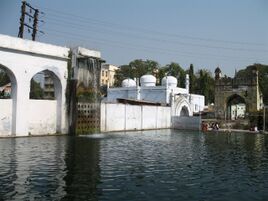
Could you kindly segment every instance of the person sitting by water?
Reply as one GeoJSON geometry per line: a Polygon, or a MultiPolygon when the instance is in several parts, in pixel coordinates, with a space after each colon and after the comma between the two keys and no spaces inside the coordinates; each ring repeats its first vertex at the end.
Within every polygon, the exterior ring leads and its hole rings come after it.
{"type": "Polygon", "coordinates": [[[216,122],[215,127],[216,130],[219,130],[219,126],[218,122],[216,122]]]}

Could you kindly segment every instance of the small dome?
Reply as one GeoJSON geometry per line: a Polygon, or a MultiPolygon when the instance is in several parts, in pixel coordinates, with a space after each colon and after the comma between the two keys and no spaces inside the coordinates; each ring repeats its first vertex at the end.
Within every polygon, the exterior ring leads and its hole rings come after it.
{"type": "Polygon", "coordinates": [[[141,86],[144,87],[155,86],[156,84],[156,78],[152,75],[143,75],[140,79],[141,86]]]}
{"type": "Polygon", "coordinates": [[[175,77],[171,76],[166,76],[164,77],[163,77],[161,82],[162,86],[166,86],[167,83],[168,85],[168,86],[173,88],[177,87],[177,79],[175,77]]]}
{"type": "Polygon", "coordinates": [[[123,86],[121,87],[136,87],[136,82],[132,79],[128,78],[123,80],[121,85],[123,86]]]}

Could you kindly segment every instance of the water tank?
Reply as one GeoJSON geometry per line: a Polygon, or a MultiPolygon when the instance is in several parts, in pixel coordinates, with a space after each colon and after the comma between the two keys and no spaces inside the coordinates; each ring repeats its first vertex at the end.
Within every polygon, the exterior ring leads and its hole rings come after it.
{"type": "Polygon", "coordinates": [[[133,79],[127,78],[128,79],[124,79],[122,82],[122,87],[136,87],[136,83],[133,79]]]}
{"type": "Polygon", "coordinates": [[[161,82],[162,86],[166,86],[167,83],[169,87],[173,88],[177,87],[177,79],[175,77],[171,76],[166,76],[164,77],[163,77],[161,82]]]}
{"type": "Polygon", "coordinates": [[[140,79],[141,86],[144,87],[155,86],[156,84],[156,78],[152,75],[143,75],[140,79]]]}

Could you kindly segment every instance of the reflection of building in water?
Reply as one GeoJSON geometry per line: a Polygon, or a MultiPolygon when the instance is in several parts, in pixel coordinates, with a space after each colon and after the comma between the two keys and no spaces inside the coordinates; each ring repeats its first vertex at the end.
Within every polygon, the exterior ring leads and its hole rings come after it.
{"type": "Polygon", "coordinates": [[[233,119],[238,119],[245,118],[247,113],[257,112],[261,109],[262,101],[262,95],[259,88],[258,73],[257,69],[253,68],[250,79],[246,79],[235,77],[236,78],[222,77],[221,71],[218,66],[215,71],[215,114],[216,118],[223,119],[225,118],[235,120],[233,119]]]}
{"type": "Polygon", "coordinates": [[[115,79],[114,78],[116,70],[120,69],[116,66],[109,64],[103,64],[101,68],[100,83],[101,87],[102,86],[106,85],[111,87],[114,86],[115,79]]]}
{"type": "Polygon", "coordinates": [[[65,160],[66,168],[66,176],[64,177],[65,185],[64,189],[66,193],[64,198],[61,200],[89,200],[98,201],[97,197],[100,192],[101,191],[97,189],[97,185],[100,184],[100,169],[99,165],[100,159],[100,140],[85,140],[85,138],[78,138],[74,139],[72,138],[68,138],[66,146],[65,160]]]}

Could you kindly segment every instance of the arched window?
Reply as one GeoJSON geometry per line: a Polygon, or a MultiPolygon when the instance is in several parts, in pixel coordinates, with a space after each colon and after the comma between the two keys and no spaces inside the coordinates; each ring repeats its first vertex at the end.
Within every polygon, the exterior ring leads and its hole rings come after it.
{"type": "Polygon", "coordinates": [[[45,70],[36,74],[35,74],[31,80],[30,97],[30,99],[38,99],[53,100],[57,99],[55,97],[55,81],[57,78],[54,73],[48,70],[45,70]]]}

